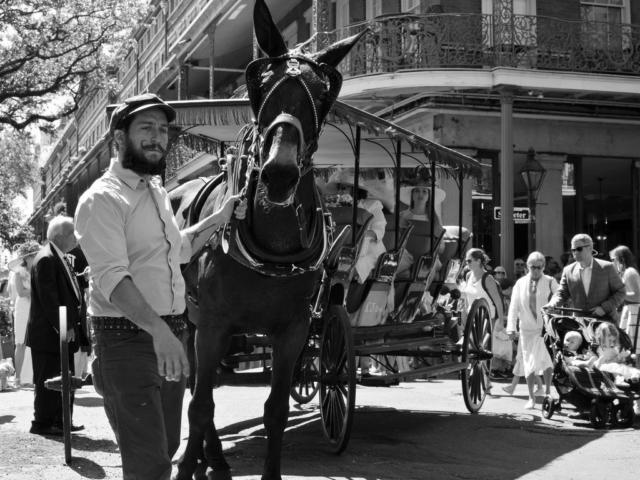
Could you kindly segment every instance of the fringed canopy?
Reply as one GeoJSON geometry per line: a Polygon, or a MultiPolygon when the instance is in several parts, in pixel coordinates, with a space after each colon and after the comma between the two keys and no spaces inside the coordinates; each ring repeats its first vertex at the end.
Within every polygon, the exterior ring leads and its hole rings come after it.
{"type": "MultiPolygon", "coordinates": [[[[397,142],[402,142],[402,166],[410,168],[422,165],[429,166],[432,161],[439,165],[437,175],[456,176],[461,172],[465,177],[482,175],[483,167],[480,163],[465,155],[431,141],[380,118],[337,100],[327,119],[327,124],[319,142],[319,147],[314,157],[314,163],[319,166],[336,166],[351,167],[354,163],[354,140],[356,127],[361,127],[361,138],[360,159],[361,167],[385,167],[394,166],[396,156],[395,151],[397,142]]],[[[181,128],[180,141],[187,147],[209,150],[222,144],[229,145],[235,142],[239,131],[244,125],[253,122],[253,113],[250,108],[248,99],[223,99],[167,102],[176,110],[175,126],[181,128]]],[[[110,106],[108,110],[109,114],[116,106],[110,106]]]]}

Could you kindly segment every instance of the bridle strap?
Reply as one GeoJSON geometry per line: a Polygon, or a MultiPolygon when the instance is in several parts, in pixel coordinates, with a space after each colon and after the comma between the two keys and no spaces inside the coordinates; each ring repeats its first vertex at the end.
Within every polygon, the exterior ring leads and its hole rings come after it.
{"type": "Polygon", "coordinates": [[[270,124],[259,137],[260,144],[259,148],[261,152],[265,141],[271,131],[280,124],[289,124],[295,127],[298,132],[299,137],[298,150],[298,158],[300,159],[302,154],[306,152],[307,148],[301,123],[295,116],[285,113],[281,113],[270,124]]]}

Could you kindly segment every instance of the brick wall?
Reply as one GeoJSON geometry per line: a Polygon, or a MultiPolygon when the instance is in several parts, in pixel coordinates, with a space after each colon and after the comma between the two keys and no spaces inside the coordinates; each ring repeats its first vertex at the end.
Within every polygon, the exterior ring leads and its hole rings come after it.
{"type": "Polygon", "coordinates": [[[580,20],[580,0],[537,0],[537,16],[545,16],[577,21],[580,20]]]}
{"type": "Polygon", "coordinates": [[[445,13],[465,13],[482,14],[482,4],[481,0],[441,0],[438,2],[432,2],[432,4],[440,3],[443,8],[445,13]]]}
{"type": "Polygon", "coordinates": [[[635,25],[640,25],[640,2],[636,0],[631,0],[630,10],[631,16],[631,23],[635,25]]]}

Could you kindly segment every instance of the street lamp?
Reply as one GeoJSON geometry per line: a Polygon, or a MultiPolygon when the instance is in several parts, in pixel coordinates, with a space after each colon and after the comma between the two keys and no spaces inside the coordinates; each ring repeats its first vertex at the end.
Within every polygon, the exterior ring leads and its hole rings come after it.
{"type": "Polygon", "coordinates": [[[535,251],[535,225],[532,221],[535,219],[536,205],[536,200],[543,182],[546,174],[546,170],[535,158],[535,150],[531,147],[527,153],[527,159],[519,172],[519,174],[527,190],[528,196],[528,200],[530,211],[530,222],[528,227],[529,245],[530,251],[535,251]]]}

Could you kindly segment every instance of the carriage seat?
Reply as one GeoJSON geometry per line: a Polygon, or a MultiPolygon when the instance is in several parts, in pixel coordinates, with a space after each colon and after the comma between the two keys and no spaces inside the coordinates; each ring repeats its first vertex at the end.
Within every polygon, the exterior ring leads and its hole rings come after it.
{"type": "Polygon", "coordinates": [[[440,260],[442,267],[440,271],[441,277],[439,280],[444,280],[448,267],[448,263],[455,258],[463,258],[470,244],[472,233],[464,227],[454,226],[444,226],[445,232],[443,240],[444,247],[442,252],[440,255],[440,260]],[[462,240],[462,248],[460,253],[458,255],[459,240],[460,236],[462,240]]]}
{"type": "Polygon", "coordinates": [[[339,271],[341,276],[350,277],[352,271],[355,266],[366,230],[373,217],[368,211],[360,208],[357,209],[357,228],[355,245],[353,245],[351,231],[353,219],[353,211],[351,207],[329,207],[334,225],[334,243],[325,262],[329,274],[331,275],[339,271]]]}
{"type": "MultiPolygon", "coordinates": [[[[334,233],[336,238],[347,225],[352,225],[353,219],[353,212],[352,207],[328,207],[328,209],[331,214],[335,226],[334,233]]],[[[365,229],[362,228],[373,215],[363,208],[357,208],[357,224],[358,228],[357,237],[358,238],[364,234],[365,229]]]]}

